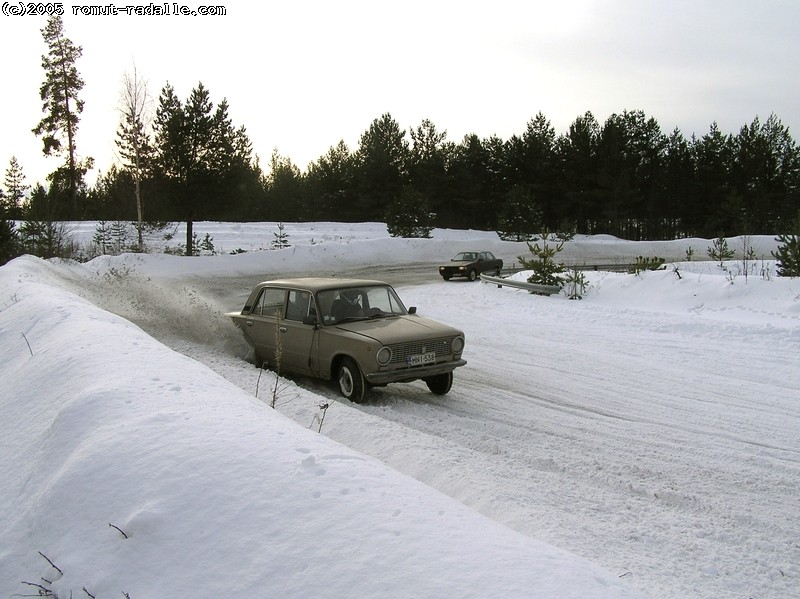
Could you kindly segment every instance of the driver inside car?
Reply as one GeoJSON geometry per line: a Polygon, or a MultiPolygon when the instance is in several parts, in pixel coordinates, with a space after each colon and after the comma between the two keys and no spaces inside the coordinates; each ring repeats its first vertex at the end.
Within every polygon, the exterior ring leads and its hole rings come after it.
{"type": "Polygon", "coordinates": [[[332,311],[333,318],[337,322],[347,318],[356,317],[363,317],[364,313],[361,303],[361,297],[358,290],[344,290],[339,293],[339,298],[333,302],[332,311]]]}

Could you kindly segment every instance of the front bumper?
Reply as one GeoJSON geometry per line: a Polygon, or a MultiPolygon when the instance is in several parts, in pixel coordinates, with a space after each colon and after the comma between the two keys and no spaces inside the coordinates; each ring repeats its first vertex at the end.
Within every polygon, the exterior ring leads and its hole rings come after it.
{"type": "Polygon", "coordinates": [[[456,368],[467,364],[466,360],[461,359],[452,361],[401,369],[382,371],[364,375],[367,382],[371,385],[383,385],[396,382],[407,382],[447,373],[452,371],[456,368]]]}
{"type": "Polygon", "coordinates": [[[448,276],[452,277],[461,276],[466,276],[468,271],[464,268],[458,267],[439,267],[439,274],[442,276],[448,276]]]}

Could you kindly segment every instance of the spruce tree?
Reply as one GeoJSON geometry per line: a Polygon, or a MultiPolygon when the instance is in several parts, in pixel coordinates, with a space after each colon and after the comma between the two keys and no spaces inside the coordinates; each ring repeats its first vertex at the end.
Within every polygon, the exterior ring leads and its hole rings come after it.
{"type": "Polygon", "coordinates": [[[17,160],[16,157],[12,157],[8,168],[5,173],[5,193],[2,194],[3,200],[3,207],[5,215],[12,219],[20,219],[22,215],[22,202],[29,187],[25,183],[25,178],[22,169],[17,160]]]}
{"type": "Polygon", "coordinates": [[[21,249],[17,232],[13,221],[0,218],[0,266],[1,266],[20,254],[21,249]]]}
{"type": "Polygon", "coordinates": [[[290,247],[289,239],[289,235],[285,231],[284,223],[280,222],[278,224],[278,231],[274,233],[273,232],[274,238],[271,245],[272,249],[284,249],[290,247]]]}

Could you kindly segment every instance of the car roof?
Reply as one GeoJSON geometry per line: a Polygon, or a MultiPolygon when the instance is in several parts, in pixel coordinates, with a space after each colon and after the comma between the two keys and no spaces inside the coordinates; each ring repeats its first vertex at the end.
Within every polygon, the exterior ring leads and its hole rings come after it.
{"type": "Polygon", "coordinates": [[[265,281],[259,284],[261,286],[267,286],[296,289],[297,288],[314,292],[323,290],[354,287],[371,286],[377,285],[388,286],[388,283],[382,281],[366,279],[343,278],[329,277],[300,277],[298,278],[288,278],[265,281]]]}

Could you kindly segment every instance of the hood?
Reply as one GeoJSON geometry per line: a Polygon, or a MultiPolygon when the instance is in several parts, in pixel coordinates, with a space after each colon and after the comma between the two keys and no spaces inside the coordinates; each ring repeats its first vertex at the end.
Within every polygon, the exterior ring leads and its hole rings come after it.
{"type": "Polygon", "coordinates": [[[445,337],[464,336],[462,331],[436,321],[415,315],[405,315],[403,316],[379,318],[368,320],[345,322],[335,326],[336,328],[367,337],[385,345],[445,337]]]}

